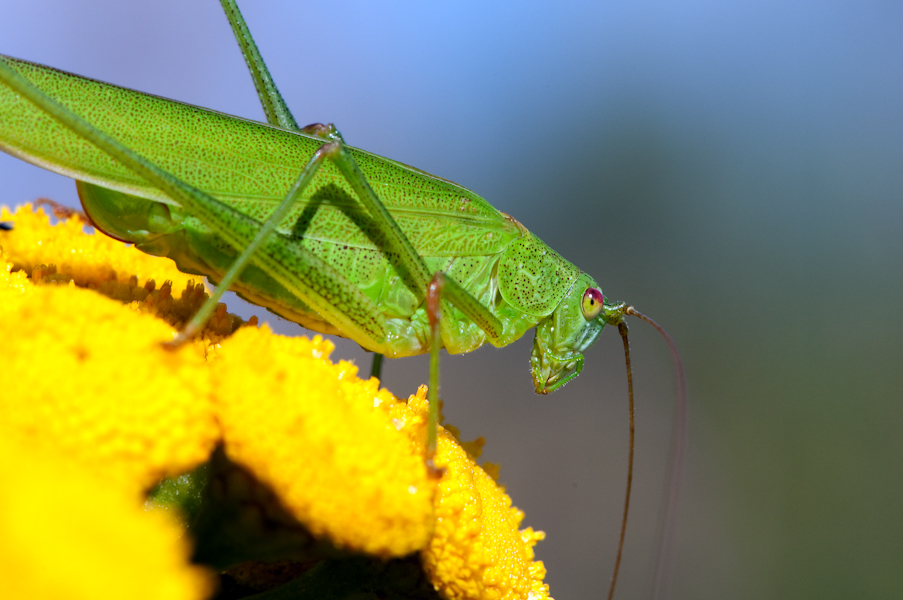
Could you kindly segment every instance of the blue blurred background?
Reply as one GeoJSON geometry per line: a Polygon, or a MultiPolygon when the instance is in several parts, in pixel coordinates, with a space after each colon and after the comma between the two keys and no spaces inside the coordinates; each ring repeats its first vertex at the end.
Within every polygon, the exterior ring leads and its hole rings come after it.
{"type": "MultiPolygon", "coordinates": [[[[335,122],[349,143],[425,169],[475,190],[599,280],[607,296],[628,301],[667,326],[686,358],[692,406],[689,456],[673,561],[672,598],[903,598],[903,120],[903,3],[888,1],[560,1],[552,2],[244,2],[241,9],[299,122],[335,122]]],[[[598,598],[607,587],[616,548],[627,455],[625,382],[619,337],[611,331],[588,354],[582,377],[551,397],[536,397],[527,371],[531,340],[444,360],[442,393],[447,418],[468,438],[487,436],[485,459],[502,464],[501,479],[531,526],[549,534],[538,548],[554,598],[598,598]]],[[[109,82],[250,118],[263,117],[225,18],[214,0],[130,2],[119,0],[0,0],[0,51],[109,82]]],[[[673,401],[671,369],[665,345],[639,321],[631,328],[638,404],[638,474],[618,598],[648,593],[673,401]]],[[[0,154],[1,202],[14,205],[46,196],[75,206],[73,183],[0,154]]],[[[389,361],[385,385],[406,396],[428,377],[424,359],[389,361]]],[[[335,353],[369,369],[369,357],[345,341],[335,353]]],[[[253,311],[290,334],[302,329],[257,309],[253,311]]]]}

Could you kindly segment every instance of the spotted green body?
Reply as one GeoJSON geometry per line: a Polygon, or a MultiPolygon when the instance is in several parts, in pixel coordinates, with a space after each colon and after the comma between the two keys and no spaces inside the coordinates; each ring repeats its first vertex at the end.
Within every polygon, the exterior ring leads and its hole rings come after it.
{"type": "MultiPolygon", "coordinates": [[[[500,336],[490,336],[453,306],[446,306],[441,320],[442,344],[452,353],[470,352],[488,341],[500,347],[512,342],[538,325],[532,363],[538,392],[579,372],[583,351],[595,340],[605,320],[584,318],[579,299],[595,282],[514,220],[461,186],[394,161],[352,147],[351,152],[372,187],[431,272],[442,271],[459,283],[503,324],[500,336]]],[[[271,214],[311,155],[324,143],[322,139],[121,88],[30,63],[14,61],[20,73],[67,108],[172,175],[218,200],[234,228],[253,227],[271,214]]],[[[264,266],[250,265],[233,288],[249,300],[316,331],[350,337],[368,349],[396,358],[430,351],[424,295],[395,256],[386,250],[380,231],[336,166],[326,162],[276,231],[285,245],[299,244],[339,272],[360,291],[355,302],[337,294],[339,309],[373,322],[364,336],[328,319],[308,305],[304,296],[275,280],[264,266]]],[[[25,160],[79,180],[79,191],[85,210],[100,229],[147,252],[172,258],[183,271],[208,275],[216,282],[238,253],[214,227],[90,143],[55,122],[5,86],[0,88],[0,148],[25,160]]]]}
{"type": "MultiPolygon", "coordinates": [[[[671,339],[655,322],[624,303],[607,303],[595,282],[512,219],[464,187],[391,160],[346,146],[335,128],[318,124],[300,129],[276,88],[234,0],[220,0],[258,91],[269,126],[0,56],[0,149],[29,162],[75,179],[84,209],[97,228],[148,253],[172,258],[183,271],[207,275],[220,286],[174,341],[185,340],[209,317],[222,290],[234,289],[247,299],[314,330],[349,337],[367,349],[393,357],[430,353],[429,419],[427,424],[426,467],[439,474],[433,462],[437,448],[439,347],[454,353],[469,352],[487,342],[503,347],[536,327],[530,368],[537,393],[549,393],[580,374],[584,354],[607,324],[617,325],[623,340],[628,374],[631,438],[624,515],[609,600],[613,594],[624,540],[633,466],[633,395],[625,315],[635,315],[655,326],[667,339],[678,374],[678,413],[664,530],[672,528],[686,431],[686,396],[678,353],[671,339]]],[[[667,555],[667,533],[659,551],[667,555]]]]}

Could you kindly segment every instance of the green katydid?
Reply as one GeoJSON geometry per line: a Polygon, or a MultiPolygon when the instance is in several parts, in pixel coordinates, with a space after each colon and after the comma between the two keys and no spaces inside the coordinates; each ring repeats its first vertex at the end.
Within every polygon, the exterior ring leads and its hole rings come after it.
{"type": "MultiPolygon", "coordinates": [[[[251,301],[314,330],[349,337],[368,350],[394,357],[431,352],[429,452],[435,448],[439,346],[453,353],[472,351],[486,342],[503,347],[536,327],[531,369],[537,393],[550,393],[579,375],[584,355],[606,324],[617,325],[628,349],[624,316],[635,315],[659,327],[624,302],[607,303],[594,280],[553,251],[511,217],[495,210],[479,196],[457,185],[396,162],[345,146],[336,129],[326,126],[298,127],[272,81],[233,1],[222,1],[249,65],[270,125],[260,124],[82,78],[22,61],[0,59],[0,146],[12,155],[76,179],[84,209],[100,230],[152,254],[171,256],[183,271],[205,274],[220,282],[218,293],[230,287],[251,301]]],[[[686,417],[682,370],[678,366],[678,426],[674,441],[664,537],[670,536],[684,446],[686,417]]],[[[631,419],[631,444],[624,518],[610,595],[614,590],[625,530],[633,460],[632,384],[627,356],[631,419]]],[[[189,327],[202,323],[219,299],[215,294],[189,327]]]]}

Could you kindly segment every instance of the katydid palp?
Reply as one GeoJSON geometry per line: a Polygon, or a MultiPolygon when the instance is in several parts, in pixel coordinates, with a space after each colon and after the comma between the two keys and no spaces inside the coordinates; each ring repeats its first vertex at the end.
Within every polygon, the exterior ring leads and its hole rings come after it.
{"type": "MultiPolygon", "coordinates": [[[[97,227],[150,253],[171,256],[183,270],[205,274],[223,284],[238,252],[259,241],[263,247],[247,253],[248,266],[231,287],[250,300],[319,332],[341,334],[376,352],[396,357],[428,352],[435,341],[453,352],[467,352],[487,342],[503,347],[536,326],[531,368],[537,393],[549,393],[580,373],[584,353],[607,323],[623,327],[623,315],[638,313],[624,303],[606,303],[594,280],[571,265],[512,218],[495,210],[479,196],[457,185],[390,160],[344,146],[334,130],[313,127],[299,133],[274,88],[261,94],[272,127],[84,79],[21,61],[10,61],[14,69],[60,103],[42,96],[5,67],[0,95],[0,145],[9,153],[78,180],[82,203],[97,227]],[[427,291],[431,283],[445,282],[442,310],[428,310],[427,291]],[[439,336],[431,334],[430,316],[439,316],[439,336]],[[283,196],[286,215],[272,217],[283,196]],[[297,197],[285,193],[296,183],[297,197]]],[[[431,403],[435,407],[437,367],[431,366],[431,403]]],[[[683,437],[679,437],[672,461],[682,457],[683,437]]],[[[269,78],[260,61],[251,60],[260,67],[258,81],[269,78]]]]}

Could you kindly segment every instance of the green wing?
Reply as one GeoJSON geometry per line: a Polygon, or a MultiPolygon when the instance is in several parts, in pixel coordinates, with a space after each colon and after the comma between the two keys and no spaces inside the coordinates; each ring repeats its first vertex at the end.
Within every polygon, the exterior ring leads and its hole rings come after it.
{"type": "MultiPolygon", "coordinates": [[[[49,67],[12,59],[13,65],[28,79],[77,114],[175,176],[256,219],[265,220],[322,141],[316,138],[66,73],[49,67]]],[[[419,253],[425,257],[490,255],[498,252],[521,234],[490,204],[465,188],[394,161],[351,148],[370,183],[419,253]]],[[[0,149],[54,172],[144,198],[172,204],[172,200],[90,144],[53,121],[5,87],[0,87],[0,149]]],[[[350,188],[333,165],[327,164],[315,179],[309,194],[285,220],[282,231],[295,231],[312,240],[351,247],[376,249],[376,244],[350,188]]]]}

